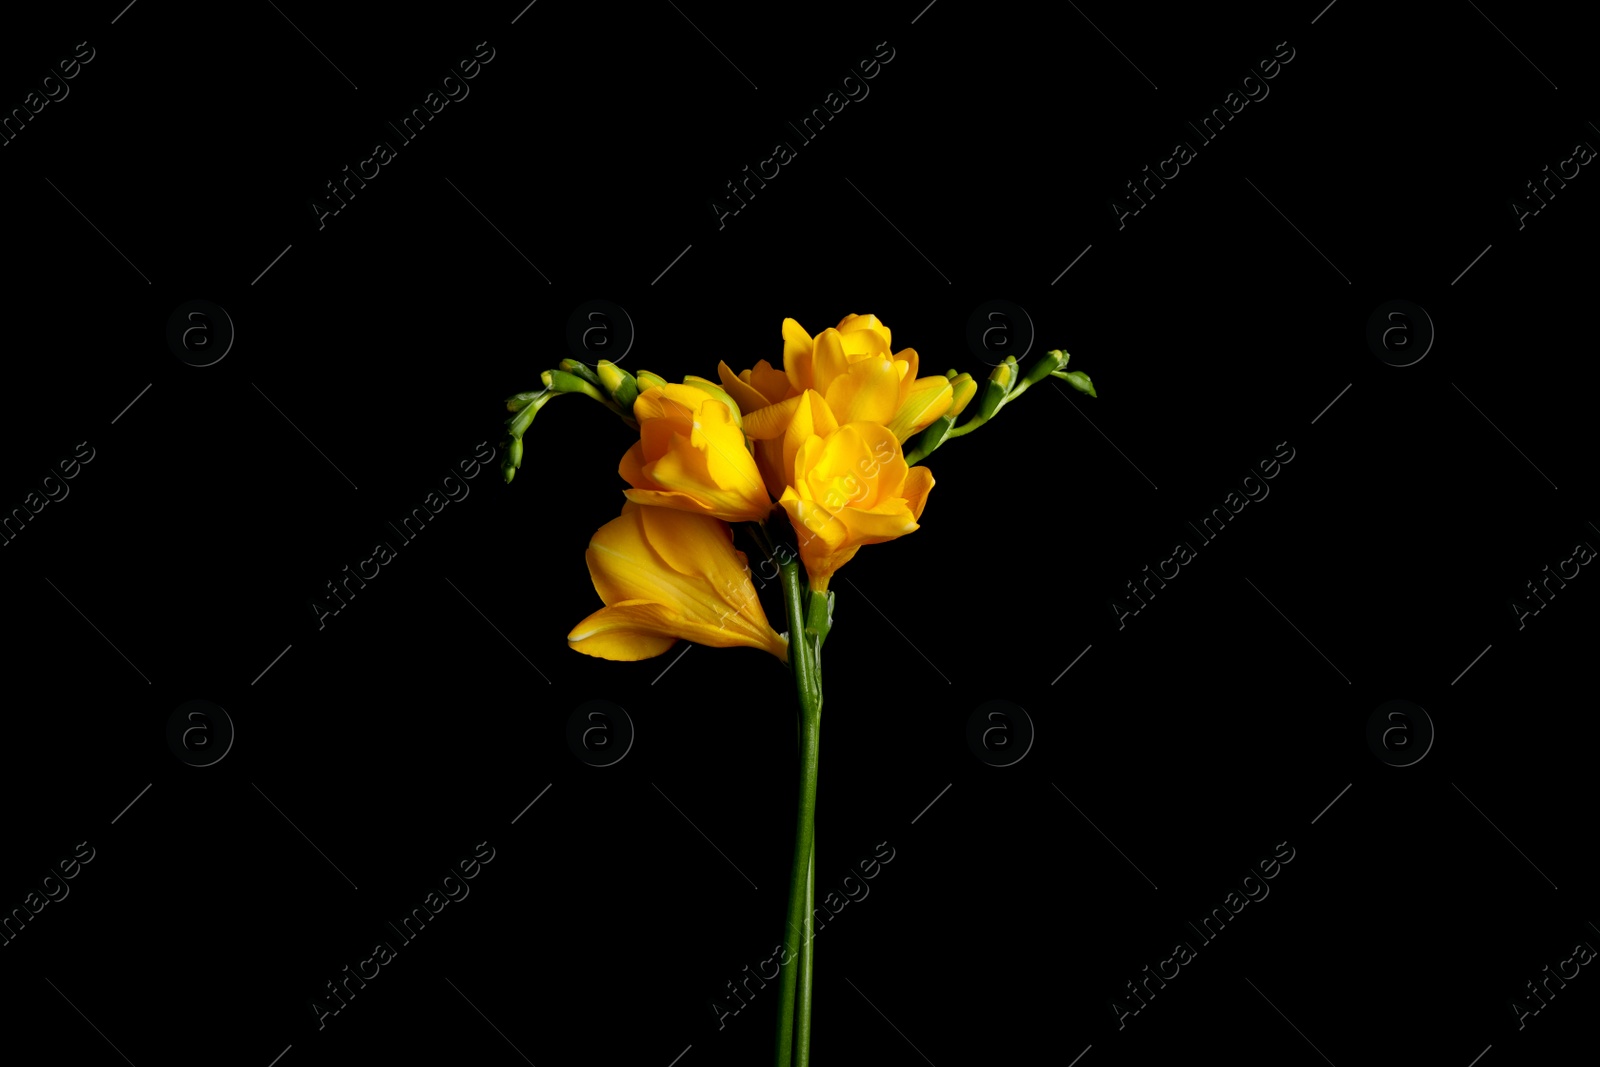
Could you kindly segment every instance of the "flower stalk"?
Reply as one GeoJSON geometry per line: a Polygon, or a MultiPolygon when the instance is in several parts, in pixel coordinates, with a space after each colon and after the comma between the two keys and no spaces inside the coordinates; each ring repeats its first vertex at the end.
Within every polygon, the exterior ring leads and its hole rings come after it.
{"type": "Polygon", "coordinates": [[[814,832],[822,692],[819,650],[831,624],[832,594],[810,591],[803,587],[800,561],[791,556],[779,565],[789,630],[789,657],[800,708],[800,766],[795,843],[785,935],[786,960],[780,985],[776,1062],[779,1067],[808,1067],[813,978],[814,832]]]}

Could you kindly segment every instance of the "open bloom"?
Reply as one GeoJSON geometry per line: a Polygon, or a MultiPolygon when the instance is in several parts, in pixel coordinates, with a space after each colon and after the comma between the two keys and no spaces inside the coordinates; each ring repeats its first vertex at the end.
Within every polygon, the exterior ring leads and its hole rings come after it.
{"type": "Polygon", "coordinates": [[[669,383],[644,390],[636,399],[633,410],[642,439],[630,448],[619,465],[619,473],[631,487],[624,494],[634,503],[677,509],[729,521],[752,521],[764,518],[773,507],[756,462],[746,446],[737,405],[692,385],[669,383]]]}
{"type": "Polygon", "coordinates": [[[755,593],[745,554],[733,548],[730,527],[718,519],[690,512],[627,502],[618,518],[602,526],[592,538],[585,557],[594,586],[606,606],[574,626],[567,639],[574,650],[605,659],[631,661],[661,655],[680,638],[713,647],[747,646],[766,650],[781,660],[787,660],[786,640],[771,628],[755,593]]]}
{"type": "MultiPolygon", "coordinates": [[[[910,348],[892,354],[890,330],[873,315],[851,315],[813,339],[794,319],[783,320],[784,369],[781,373],[764,360],[736,375],[725,362],[718,365],[722,385],[746,415],[745,431],[752,440],[771,442],[787,431],[790,420],[801,416],[806,393],[813,390],[827,406],[835,423],[872,422],[886,426],[901,443],[948,411],[953,397],[950,382],[942,376],[917,378],[918,354],[910,348]]],[[[756,449],[761,471],[773,496],[780,496],[793,474],[780,460],[781,446],[762,442],[756,449]]]]}
{"type": "Polygon", "coordinates": [[[861,545],[885,542],[915,531],[934,480],[927,467],[907,467],[898,440],[886,427],[866,421],[841,424],[824,435],[813,433],[798,443],[792,457],[793,483],[784,489],[779,503],[787,512],[800,542],[798,550],[814,590],[825,591],[834,572],[853,557],[861,545]]]}

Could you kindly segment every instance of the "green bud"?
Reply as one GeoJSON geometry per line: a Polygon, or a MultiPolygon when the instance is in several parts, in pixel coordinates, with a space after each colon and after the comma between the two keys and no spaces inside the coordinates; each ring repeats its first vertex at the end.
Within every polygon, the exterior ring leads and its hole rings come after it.
{"type": "Polygon", "coordinates": [[[957,377],[960,372],[954,368],[950,368],[945,373],[947,380],[952,380],[957,377]]]}
{"type": "Polygon", "coordinates": [[[545,394],[545,389],[540,391],[524,392],[516,394],[506,400],[506,411],[515,413],[521,410],[545,394]]]}
{"type": "Polygon", "coordinates": [[[547,388],[557,393],[580,393],[609,406],[612,402],[596,387],[577,375],[561,370],[546,370],[541,377],[547,388]]]}
{"type": "Polygon", "coordinates": [[[944,442],[955,422],[956,414],[947,414],[937,419],[916,436],[912,447],[904,450],[908,454],[913,452],[922,457],[926,457],[944,442]]]}
{"type": "Polygon", "coordinates": [[[1063,369],[1066,365],[1070,355],[1063,350],[1052,350],[1045,353],[1028,372],[1024,380],[1030,385],[1040,382],[1043,378],[1063,369]]]}
{"type": "Polygon", "coordinates": [[[1093,397],[1098,396],[1088,375],[1082,372],[1058,372],[1053,376],[1067,382],[1080,392],[1085,393],[1093,397]]]}
{"type": "Polygon", "coordinates": [[[575,375],[595,386],[600,386],[601,382],[594,370],[582,362],[568,358],[561,360],[558,365],[559,369],[575,375]]]}
{"type": "Polygon", "coordinates": [[[995,366],[992,370],[979,403],[977,422],[985,422],[992,416],[1017,379],[1016,366],[1014,357],[1007,357],[1007,361],[995,366]]]}
{"type": "Polygon", "coordinates": [[[597,374],[603,387],[624,411],[631,412],[639,391],[638,382],[630,373],[605,360],[600,360],[596,367],[597,374]]]}
{"type": "Polygon", "coordinates": [[[540,399],[523,407],[511,418],[505,421],[507,428],[512,437],[520,437],[527,429],[540,409],[554,394],[544,392],[540,399]]]}
{"type": "Polygon", "coordinates": [[[976,381],[967,373],[961,373],[951,380],[952,392],[952,404],[945,414],[952,419],[958,417],[977,393],[978,389],[976,381]]]}
{"type": "Polygon", "coordinates": [[[685,377],[683,384],[693,387],[707,393],[724,403],[729,410],[736,425],[742,426],[742,417],[737,403],[720,385],[702,377],[690,375],[685,377]]]}
{"type": "Polygon", "coordinates": [[[500,469],[505,484],[511,484],[520,463],[520,453],[514,458],[510,447],[514,442],[520,445],[522,439],[515,437],[500,442],[501,456],[500,469]]]}
{"type": "Polygon", "coordinates": [[[1006,393],[1004,385],[991,377],[986,385],[979,402],[975,421],[979,423],[986,422],[997,410],[1006,393]]]}
{"type": "Polygon", "coordinates": [[[641,370],[635,375],[641,391],[657,387],[665,386],[668,382],[660,376],[645,370],[641,370]]]}
{"type": "Polygon", "coordinates": [[[505,458],[506,462],[510,464],[513,469],[520,469],[524,447],[523,439],[519,436],[513,436],[507,443],[505,458]]]}

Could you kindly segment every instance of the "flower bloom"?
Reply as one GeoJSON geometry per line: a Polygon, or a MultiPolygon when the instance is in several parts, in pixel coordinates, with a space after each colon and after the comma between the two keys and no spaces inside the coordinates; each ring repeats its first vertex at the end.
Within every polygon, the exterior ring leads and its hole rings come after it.
{"type": "Polygon", "coordinates": [[[794,450],[774,442],[790,431],[790,421],[799,418],[818,419],[815,403],[805,398],[809,390],[825,403],[834,425],[862,421],[885,425],[901,443],[931,424],[951,407],[953,395],[949,381],[942,376],[917,378],[918,356],[913,348],[892,354],[892,334],[875,315],[849,315],[813,339],[793,318],[783,320],[784,370],[780,372],[763,359],[752,369],[736,374],[724,362],[718,365],[723,387],[745,413],[745,432],[756,444],[759,468],[773,497],[780,497],[794,475],[783,455],[794,450]]]}
{"type": "Polygon", "coordinates": [[[786,662],[787,641],[770,627],[755,592],[744,554],[733,547],[729,524],[710,516],[664,507],[643,506],[626,502],[619,517],[602,526],[592,538],[585,557],[594,586],[605,606],[577,624],[568,636],[570,646],[580,652],[606,659],[630,661],[661,655],[680,638],[713,647],[746,646],[765,650],[786,662]]]}
{"type": "Polygon", "coordinates": [[[661,506],[730,521],[752,521],[766,518],[773,506],[757,463],[747,448],[737,405],[696,386],[669,383],[644,390],[636,399],[633,410],[642,437],[623,457],[618,471],[631,488],[624,495],[637,504],[661,506]]]}
{"type": "Polygon", "coordinates": [[[799,552],[814,590],[825,591],[834,572],[850,560],[862,545],[885,542],[915,531],[934,480],[927,467],[907,467],[897,437],[886,427],[870,422],[849,422],[823,433],[811,433],[796,445],[792,460],[793,480],[778,500],[789,516],[800,542],[799,552]]]}

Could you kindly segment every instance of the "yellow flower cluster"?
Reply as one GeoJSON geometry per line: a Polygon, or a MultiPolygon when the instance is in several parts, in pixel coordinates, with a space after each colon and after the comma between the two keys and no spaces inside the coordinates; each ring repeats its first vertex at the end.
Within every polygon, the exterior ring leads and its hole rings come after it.
{"type": "Polygon", "coordinates": [[[832,575],[864,545],[889,541],[915,531],[934,480],[927,468],[907,466],[901,445],[952,409],[952,383],[943,375],[918,378],[918,355],[910,348],[893,352],[890,329],[873,315],[851,315],[813,338],[793,319],[784,320],[782,370],[763,359],[739,374],[720,362],[718,384],[700,377],[643,388],[632,405],[641,438],[625,453],[618,470],[629,486],[623,514],[597,531],[586,555],[591,576],[604,605],[568,634],[573,649],[606,659],[633,660],[659,655],[681,638],[716,647],[745,646],[764,649],[786,659],[786,641],[769,626],[757,599],[744,554],[733,547],[730,522],[764,521],[776,506],[789,516],[812,590],[825,593],[832,575]]]}

